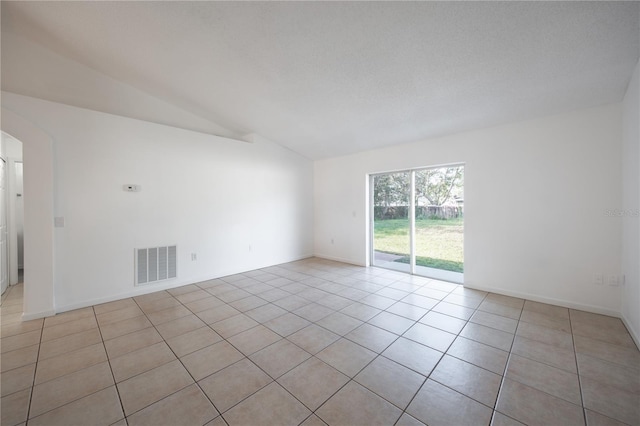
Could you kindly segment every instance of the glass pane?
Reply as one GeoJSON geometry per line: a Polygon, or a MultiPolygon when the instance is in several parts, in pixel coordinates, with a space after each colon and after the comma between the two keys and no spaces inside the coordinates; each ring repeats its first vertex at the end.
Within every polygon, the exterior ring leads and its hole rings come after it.
{"type": "Polygon", "coordinates": [[[373,177],[373,185],[374,222],[373,241],[373,265],[406,272],[410,272],[410,226],[409,222],[410,196],[410,172],[379,175],[373,177]]]}
{"type": "Polygon", "coordinates": [[[419,170],[415,172],[415,179],[416,261],[416,274],[460,282],[464,268],[463,249],[464,205],[464,166],[458,166],[419,170]]]}

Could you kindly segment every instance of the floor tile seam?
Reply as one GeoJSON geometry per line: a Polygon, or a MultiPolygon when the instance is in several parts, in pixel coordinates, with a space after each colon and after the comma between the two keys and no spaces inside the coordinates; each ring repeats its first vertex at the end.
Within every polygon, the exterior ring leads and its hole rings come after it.
{"type": "MultiPolygon", "coordinates": [[[[305,349],[299,348],[302,350],[307,354],[309,354],[309,357],[296,364],[277,376],[278,377],[274,377],[259,366],[254,360],[249,357],[245,357],[247,358],[253,362],[259,368],[275,381],[276,381],[294,369],[298,367],[302,364],[306,362],[315,356],[307,352],[303,350],[305,349]]],[[[279,342],[275,342],[274,344],[268,346],[271,346],[279,342]]],[[[257,352],[251,355],[251,356],[255,355],[257,352]]],[[[207,376],[208,377],[211,375],[207,376]]]]}
{"type": "MultiPolygon", "coordinates": [[[[68,376],[68,375],[80,372],[96,366],[102,363],[108,362],[108,356],[106,353],[106,349],[103,342],[97,342],[97,343],[77,349],[68,353],[57,355],[59,356],[68,355],[69,353],[88,348],[89,347],[98,345],[102,343],[105,351],[105,359],[95,363],[76,370],[71,371],[62,375],[37,383],[35,383],[35,379],[37,378],[37,369],[35,372],[34,377],[34,386],[39,386],[64,377],[68,376]]],[[[53,357],[40,361],[35,362],[40,365],[42,361],[43,362],[51,359],[55,357],[53,357]]]]}
{"type": "Polygon", "coordinates": [[[130,376],[124,379],[118,381],[115,377],[111,363],[119,358],[125,356],[130,355],[136,352],[141,351],[150,347],[158,344],[163,343],[171,350],[170,346],[166,342],[157,342],[139,349],[117,356],[118,357],[109,358],[108,361],[112,370],[112,374],[114,377],[114,381],[115,385],[119,384],[153,370],[157,368],[162,367],[178,359],[172,351],[173,356],[174,354],[174,359],[167,361],[148,370],[143,371],[130,376]]]}
{"type": "MultiPolygon", "coordinates": [[[[39,354],[39,347],[40,343],[33,343],[35,344],[25,346],[14,350],[5,352],[6,353],[1,354],[0,358],[12,353],[34,347],[34,346],[38,346],[38,353],[36,357],[36,361],[32,362],[34,363],[38,363],[38,361],[37,357],[39,354]]],[[[6,370],[1,370],[0,368],[0,373],[3,374],[7,373],[13,370],[24,367],[33,363],[29,362],[29,363],[16,367],[6,370]]]]}
{"type": "Polygon", "coordinates": [[[512,319],[518,321],[520,321],[520,318],[522,311],[521,309],[520,312],[518,315],[518,319],[510,317],[503,315],[498,314],[494,312],[488,311],[483,309],[479,306],[478,308],[474,309],[474,315],[476,311],[477,312],[481,312],[494,315],[500,316],[508,319],[512,319]]]}
{"type": "MultiPolygon", "coordinates": [[[[12,392],[5,395],[2,395],[1,398],[4,398],[13,395],[17,393],[22,392],[28,389],[32,389],[35,385],[33,381],[33,379],[31,384],[16,390],[12,392]]],[[[8,371],[12,371],[21,368],[27,367],[37,363],[30,363],[30,364],[10,370],[8,371]]],[[[35,375],[36,367],[34,367],[34,381],[35,379],[35,375]]]]}
{"type": "MultiPolygon", "coordinates": [[[[62,326],[67,325],[71,322],[79,321],[88,319],[93,317],[95,320],[96,324],[98,324],[97,319],[94,314],[90,314],[82,317],[73,319],[66,321],[65,321],[51,325],[45,320],[48,318],[55,318],[57,314],[52,315],[54,316],[46,317],[44,322],[43,324],[43,328],[44,330],[62,326]]],[[[79,308],[82,309],[86,309],[87,307],[83,308],[79,308]]],[[[88,306],[91,307],[93,306],[88,306]]]]}
{"type": "MultiPolygon", "coordinates": [[[[583,410],[585,407],[574,402],[568,400],[560,396],[552,394],[544,390],[538,388],[529,384],[524,383],[516,378],[504,376],[503,380],[509,380],[517,383],[520,385],[544,394],[552,398],[560,400],[568,404],[570,404],[583,410]]],[[[585,423],[586,425],[586,420],[585,423]]]]}
{"type": "MultiPolygon", "coordinates": [[[[94,313],[99,324],[101,318],[103,318],[108,315],[115,315],[117,312],[132,309],[134,308],[141,312],[143,311],[133,299],[133,297],[125,297],[127,298],[117,300],[114,302],[120,302],[126,300],[130,300],[134,305],[129,304],[123,308],[113,309],[112,310],[98,313],[94,313]]],[[[101,305],[92,305],[94,308],[101,305]]],[[[113,302],[106,302],[109,303],[115,303],[113,302]]],[[[115,321],[121,321],[120,319],[115,321]]]]}
{"type": "MultiPolygon", "coordinates": [[[[26,331],[10,335],[2,336],[0,336],[0,339],[5,339],[11,337],[18,336],[22,334],[38,331],[38,328],[35,329],[26,331]]],[[[25,322],[19,322],[21,323],[16,323],[2,324],[2,328],[13,326],[17,324],[22,324],[25,322]]],[[[43,325],[39,326],[40,332],[43,328],[43,325]]]]}
{"type": "MultiPolygon", "coordinates": [[[[105,341],[102,334],[102,330],[98,327],[98,331],[100,335],[100,339],[106,356],[113,383],[116,393],[118,397],[118,401],[120,405],[121,412],[124,418],[126,418],[126,414],[123,403],[119,388],[118,388],[116,379],[106,346],[105,341]]],[[[137,306],[138,306],[136,301],[132,299],[137,306]]],[[[95,316],[95,307],[93,307],[94,313],[95,316]]]]}
{"type": "MultiPolygon", "coordinates": [[[[529,309],[526,309],[526,303],[525,305],[522,309],[523,313],[527,312],[531,314],[539,315],[551,320],[554,321],[560,322],[565,321],[569,322],[570,320],[570,316],[571,315],[567,314],[567,317],[561,317],[546,313],[547,312],[541,312],[529,309]]],[[[557,305],[550,305],[553,306],[559,306],[557,305]]],[[[527,300],[529,299],[524,299],[527,300]]]]}
{"type": "Polygon", "coordinates": [[[95,329],[100,329],[96,321],[95,325],[88,328],[77,331],[53,338],[49,338],[45,340],[44,341],[45,328],[43,328],[43,336],[42,343],[47,343],[55,340],[73,335],[79,333],[95,329]]]}
{"type": "MultiPolygon", "coordinates": [[[[591,411],[601,416],[611,420],[617,424],[628,426],[632,426],[632,425],[621,420],[617,419],[614,418],[609,415],[603,413],[594,408],[585,406],[584,409],[584,414],[586,419],[587,415],[587,410],[591,411]]],[[[588,426],[586,422],[585,425],[587,425],[588,426]]]]}
{"type": "Polygon", "coordinates": [[[578,387],[580,398],[581,408],[583,419],[585,426],[587,423],[587,416],[585,404],[585,400],[583,388],[582,383],[582,378],[580,372],[580,367],[578,361],[578,354],[576,349],[576,345],[574,335],[574,330],[571,312],[569,309],[569,328],[571,331],[572,348],[573,350],[577,376],[578,380],[578,387]]]}
{"type": "Polygon", "coordinates": [[[403,414],[424,384],[429,377],[417,372],[399,363],[384,356],[380,353],[375,355],[377,356],[369,362],[355,374],[350,379],[350,381],[353,381],[391,404],[401,410],[403,414]],[[404,408],[397,405],[374,390],[355,379],[361,373],[370,365],[380,357],[395,363],[403,367],[408,369],[412,372],[415,373],[424,378],[421,384],[417,389],[412,397],[409,401],[404,408]]]}
{"type": "MultiPolygon", "coordinates": [[[[525,299],[525,304],[523,308],[523,311],[544,315],[550,318],[554,318],[560,320],[569,319],[569,312],[570,308],[567,308],[563,306],[557,305],[550,305],[552,306],[567,309],[567,317],[562,317],[551,314],[548,314],[543,312],[537,311],[534,309],[527,308],[526,300],[527,301],[533,302],[535,301],[529,299],[525,299]]],[[[534,303],[546,304],[548,303],[539,302],[536,302],[534,303]]]]}
{"type": "MultiPolygon", "coordinates": [[[[360,343],[350,339],[346,336],[351,333],[346,333],[348,334],[342,337],[366,349],[370,350],[379,355],[382,355],[384,351],[385,351],[397,341],[401,336],[394,334],[396,333],[390,333],[395,335],[397,337],[381,350],[378,352],[365,346],[360,343]]],[[[365,323],[371,326],[378,328],[383,331],[387,332],[387,331],[381,328],[371,324],[365,323]]],[[[359,325],[361,326],[356,327],[356,329],[352,330],[352,332],[356,330],[364,325],[364,324],[359,325]]]]}
{"type": "MultiPolygon", "coordinates": [[[[146,406],[141,408],[135,412],[127,415],[125,409],[124,411],[124,406],[121,399],[120,400],[122,410],[126,418],[135,414],[140,411],[145,409],[150,406],[181,391],[187,387],[195,384],[202,393],[212,405],[218,414],[218,416],[221,416],[221,412],[210,399],[208,395],[204,391],[201,387],[198,382],[186,366],[181,358],[175,352],[173,348],[169,345],[167,341],[158,330],[155,324],[151,323],[153,328],[156,332],[161,337],[162,341],[169,349],[175,358],[172,360],[159,366],[153,368],[153,369],[142,372],[132,377],[136,377],[149,371],[151,371],[156,368],[164,366],[171,362],[173,362],[177,360],[189,376],[193,382],[158,400],[153,402],[146,406]]],[[[204,347],[206,348],[212,346],[216,344],[222,342],[219,341],[210,345],[204,347]]],[[[116,387],[118,390],[118,395],[120,399],[119,389],[116,383],[116,387]]],[[[190,353],[194,353],[204,348],[199,349],[190,353]]],[[[219,336],[224,340],[221,341],[226,341],[227,340],[221,337],[223,336],[219,336]]],[[[211,328],[209,325],[205,323],[209,328],[211,328]]],[[[177,301],[184,306],[179,300],[177,301]]],[[[190,354],[186,354],[182,356],[186,356],[190,354]]],[[[128,381],[131,377],[126,379],[128,381]]],[[[198,328],[199,329],[205,326],[198,328]]],[[[236,361],[239,362],[240,360],[236,361]]],[[[121,381],[124,382],[125,380],[121,381]]],[[[176,337],[178,336],[173,336],[176,337]]],[[[156,342],[159,343],[161,342],[156,342]]],[[[211,373],[214,374],[216,373],[211,373]]],[[[201,379],[202,380],[205,378],[201,379]]]]}
{"type": "MultiPolygon", "coordinates": [[[[314,414],[319,418],[325,423],[331,426],[330,424],[323,419],[318,413],[319,410],[341,390],[345,387],[351,382],[354,382],[359,385],[359,384],[352,379],[347,376],[348,380],[341,386],[327,397],[327,398],[322,401],[318,407],[314,410],[309,407],[301,401],[294,395],[283,385],[279,383],[277,383],[297,400],[306,408],[314,414]]],[[[323,363],[325,361],[319,360],[323,363]]],[[[334,367],[328,366],[332,368],[334,367]]]]}
{"type": "Polygon", "coordinates": [[[129,309],[133,307],[140,309],[138,305],[135,302],[133,296],[129,296],[131,297],[126,297],[122,299],[117,299],[111,302],[107,302],[100,304],[90,306],[94,309],[94,313],[96,318],[125,309],[129,309]],[[133,305],[130,304],[127,306],[100,312],[99,313],[95,311],[95,307],[103,306],[112,303],[125,303],[123,302],[130,299],[133,305]]]}
{"type": "MultiPolygon", "coordinates": [[[[178,361],[182,367],[187,373],[192,380],[204,395],[209,399],[208,395],[205,393],[186,366],[185,365],[182,359],[176,354],[174,350],[169,344],[162,334],[159,331],[156,324],[154,324],[147,318],[152,325],[151,325],[158,334],[162,340],[162,342],[166,345],[173,355],[175,359],[156,367],[154,367],[154,369],[165,365],[171,362],[178,361]]],[[[151,405],[152,405],[161,400],[169,396],[171,395],[169,395],[161,399],[152,403],[147,406],[142,408],[136,412],[140,411],[151,405]]],[[[136,377],[149,371],[152,371],[153,369],[142,372],[132,377],[136,377]]],[[[127,418],[131,415],[136,414],[132,412],[129,416],[127,416],[125,411],[124,410],[124,406],[122,405],[123,412],[127,418]]],[[[218,413],[219,416],[220,414],[219,410],[215,406],[211,400],[210,402],[214,407],[218,413]]],[[[177,392],[181,391],[182,389],[186,388],[186,386],[171,394],[172,395],[177,392]]],[[[214,344],[206,346],[204,347],[206,348],[220,342],[219,342],[214,343],[214,344]]],[[[202,328],[209,325],[205,323],[205,326],[197,328],[198,329],[202,328]]],[[[182,304],[183,307],[184,305],[183,303],[178,300],[178,302],[182,304]]],[[[190,311],[194,316],[195,314],[191,311],[190,311]]],[[[198,351],[197,350],[193,352],[190,353],[194,353],[198,351]]],[[[190,354],[186,354],[182,356],[186,356],[190,354]]],[[[131,377],[126,379],[128,381],[131,377]]],[[[175,298],[172,294],[171,297],[175,298]]],[[[181,335],[177,335],[176,337],[180,336],[181,335]]],[[[205,348],[200,348],[202,349],[197,349],[200,350],[205,348]]],[[[160,325],[162,324],[157,324],[160,325]]],[[[161,342],[156,342],[159,343],[161,342]]],[[[143,349],[145,348],[140,348],[143,349]]],[[[189,386],[191,385],[186,385],[189,386]]]]}
{"type": "Polygon", "coordinates": [[[31,412],[31,405],[33,401],[33,391],[35,387],[35,382],[38,365],[37,366],[40,355],[41,348],[42,342],[42,338],[44,331],[44,319],[42,325],[40,329],[40,337],[38,345],[38,352],[36,358],[36,365],[33,376],[32,383],[29,393],[29,401],[28,401],[26,417],[25,422],[28,422],[31,412]]]}
{"type": "Polygon", "coordinates": [[[135,319],[140,317],[141,316],[146,316],[145,312],[140,309],[141,313],[138,315],[131,317],[117,320],[117,321],[110,322],[106,324],[100,324],[98,321],[98,328],[102,328],[110,326],[117,324],[119,324],[125,321],[135,319]]]}
{"type": "MultiPolygon", "coordinates": [[[[124,333],[123,334],[101,341],[104,343],[110,342],[116,339],[136,333],[142,331],[146,330],[146,329],[154,327],[153,323],[151,323],[151,325],[146,326],[142,328],[124,333]]],[[[103,339],[102,332],[102,330],[99,330],[100,332],[101,339],[103,339]]],[[[121,356],[126,354],[127,353],[120,355],[121,356]]],[[[106,344],[105,347],[106,349],[106,344]]],[[[133,352],[135,351],[130,351],[133,352]]],[[[131,352],[126,352],[129,353],[131,352]]]]}
{"type": "MultiPolygon", "coordinates": [[[[287,336],[283,336],[276,332],[272,330],[268,327],[264,325],[264,322],[271,321],[269,320],[280,318],[280,317],[285,315],[288,313],[290,313],[308,321],[312,323],[315,323],[312,321],[310,321],[305,318],[286,308],[279,306],[272,302],[266,301],[267,304],[271,304],[285,311],[283,314],[266,321],[262,322],[257,321],[245,313],[249,311],[241,312],[240,313],[248,316],[255,321],[259,323],[258,324],[250,328],[254,328],[260,325],[261,325],[265,327],[271,331],[277,334],[283,338],[289,337],[287,336]]],[[[216,323],[217,322],[222,321],[229,318],[224,318],[226,319],[223,319],[207,325],[215,332],[211,326],[211,325],[216,323]]],[[[229,336],[229,339],[245,331],[246,331],[250,330],[248,329],[241,332],[237,333],[232,336],[229,336]]],[[[234,307],[227,302],[222,302],[224,303],[228,306],[234,307]]],[[[226,338],[224,338],[224,340],[229,340],[226,338]]],[[[227,343],[231,344],[231,341],[227,343]]],[[[189,308],[185,306],[188,310],[189,308]]],[[[198,315],[194,313],[194,315],[196,315],[197,316],[198,315]]],[[[296,308],[296,310],[298,309],[300,308],[296,308]]],[[[251,296],[246,296],[249,297],[251,296]]],[[[258,297],[260,296],[255,296],[258,297]]],[[[284,296],[287,297],[289,296],[284,296]]],[[[314,302],[309,302],[312,303],[314,302]]],[[[265,305],[260,305],[263,306],[265,305]]]]}
{"type": "MultiPolygon", "coordinates": [[[[242,354],[243,358],[238,360],[211,374],[201,379],[196,383],[200,388],[200,382],[228,368],[245,360],[245,359],[250,362],[270,379],[270,381],[253,392],[235,403],[222,412],[216,406],[216,408],[221,416],[226,413],[252,396],[273,383],[276,383],[284,389],[287,389],[282,385],[277,380],[301,364],[309,360],[313,355],[279,376],[278,379],[275,379],[270,375],[261,367],[248,356],[242,354]]],[[[202,388],[201,389],[203,392],[214,406],[216,405],[214,403],[202,388]]],[[[278,342],[274,342],[274,344],[278,342]]]]}
{"type": "MultiPolygon", "coordinates": [[[[578,355],[589,358],[598,362],[600,362],[610,367],[619,368],[637,377],[640,377],[640,364],[636,366],[629,366],[605,359],[600,358],[589,354],[575,352],[576,358],[576,362],[578,355]]],[[[582,376],[587,377],[593,380],[603,383],[591,376],[584,375],[582,376]]],[[[640,385],[640,378],[639,383],[640,385]]]]}
{"type": "MultiPolygon", "coordinates": [[[[586,333],[580,332],[576,333],[572,327],[572,333],[571,331],[572,336],[576,336],[588,338],[592,340],[596,340],[597,342],[605,344],[614,346],[620,348],[630,350],[640,351],[640,348],[636,347],[635,345],[635,341],[631,340],[633,341],[634,345],[633,347],[621,345],[595,337],[592,335],[587,335],[586,333]]],[[[629,333],[627,329],[627,333],[629,336],[631,338],[629,333]]]]}
{"type": "MultiPolygon", "coordinates": [[[[113,386],[118,394],[117,385],[114,383],[95,391],[93,391],[73,400],[67,402],[63,404],[46,411],[34,417],[27,417],[26,425],[33,420],[37,418],[64,407],[77,402],[83,399],[101,392],[113,386]]],[[[125,418],[124,411],[122,409],[122,418],[117,421],[119,421],[125,418]]],[[[23,425],[20,422],[19,425],[23,425]]]]}
{"type": "MultiPolygon", "coordinates": [[[[426,377],[418,372],[421,376],[425,377],[420,386],[419,386],[414,394],[406,405],[407,406],[403,409],[401,414],[395,423],[397,423],[401,417],[405,414],[406,414],[412,417],[421,422],[423,422],[422,421],[413,416],[409,413],[407,411],[417,396],[420,391],[425,385],[429,379],[429,377],[435,368],[436,368],[437,364],[436,365],[431,372],[426,377]]],[[[439,360],[438,363],[440,362],[439,360]]]]}
{"type": "MultiPolygon", "coordinates": [[[[511,346],[509,351],[504,351],[504,350],[476,340],[461,335],[462,332],[471,321],[471,319],[478,309],[475,309],[473,314],[466,320],[455,317],[445,314],[440,313],[436,311],[433,311],[432,307],[425,315],[425,317],[428,313],[433,312],[463,321],[466,322],[465,323],[456,334],[446,330],[441,331],[456,335],[452,342],[448,345],[446,350],[443,352],[446,354],[456,340],[460,337],[471,340],[477,343],[496,349],[501,350],[505,352],[509,352],[510,354],[515,338],[515,332],[511,342],[511,346]]],[[[430,326],[439,330],[441,330],[434,326],[430,326]]],[[[420,323],[424,325],[429,326],[428,324],[420,323]]],[[[484,297],[487,297],[489,293],[484,297]]],[[[482,325],[481,323],[477,325],[482,325]]],[[[492,327],[487,327],[490,328],[492,327]]],[[[497,330],[500,331],[502,330],[497,330]]]]}
{"type": "MultiPolygon", "coordinates": [[[[186,385],[155,401],[127,415],[122,404],[122,410],[125,420],[132,416],[159,402],[164,400],[176,394],[177,393],[182,391],[188,387],[198,383],[190,383],[186,385]]],[[[119,389],[116,383],[115,386],[119,396],[119,389]]],[[[216,410],[217,412],[217,407],[216,410]]],[[[128,424],[128,419],[127,422],[128,424]]]]}
{"type": "Polygon", "coordinates": [[[548,367],[554,368],[573,375],[578,375],[577,370],[575,371],[571,371],[553,364],[549,363],[549,362],[533,358],[527,354],[523,354],[515,352],[513,352],[513,351],[509,353],[509,357],[510,359],[512,354],[513,355],[541,364],[548,367]]]}
{"type": "MultiPolygon", "coordinates": [[[[468,323],[471,323],[485,327],[505,333],[507,333],[513,335],[515,340],[515,338],[517,328],[517,324],[516,326],[516,330],[513,332],[506,331],[502,329],[492,326],[484,324],[474,321],[472,321],[473,317],[473,315],[468,321],[468,323]]],[[[521,321],[513,319],[515,321],[519,323],[521,321]]],[[[505,317],[503,318],[508,318],[506,317],[505,317]]]]}
{"type": "MultiPolygon", "coordinates": [[[[457,334],[452,341],[447,345],[446,349],[442,350],[416,340],[406,336],[405,337],[404,332],[400,337],[404,338],[413,342],[421,345],[434,350],[444,353],[445,355],[455,340],[458,336],[457,334]]],[[[409,331],[408,329],[405,333],[409,331]]]]}
{"type": "MultiPolygon", "coordinates": [[[[546,341],[543,341],[535,338],[529,337],[524,336],[516,332],[515,337],[518,338],[524,338],[536,343],[541,344],[547,345],[557,349],[559,349],[567,351],[576,351],[574,350],[572,345],[572,349],[570,349],[565,346],[560,345],[546,341]]],[[[515,343],[515,339],[514,337],[514,341],[515,343]]]]}
{"type": "MultiPolygon", "coordinates": [[[[525,425],[526,424],[522,422],[524,421],[518,420],[518,419],[499,410],[498,411],[497,404],[496,402],[496,407],[493,412],[490,424],[491,426],[493,423],[493,421],[495,417],[495,413],[498,413],[521,424],[525,425]]],[[[585,426],[587,426],[586,424],[585,422],[585,426]]]]}
{"type": "MultiPolygon", "coordinates": [[[[513,352],[513,348],[517,334],[518,329],[520,325],[520,321],[518,318],[518,321],[510,347],[508,351],[504,351],[508,353],[506,361],[502,372],[500,375],[501,376],[500,383],[498,387],[498,391],[494,407],[494,412],[492,413],[491,422],[492,423],[495,416],[495,412],[497,411],[499,402],[505,385],[506,376],[513,352]]],[[[522,316],[522,311],[521,309],[519,318],[522,316]]],[[[488,297],[490,293],[490,292],[485,296],[488,297]]],[[[491,347],[491,345],[486,345],[491,347]]],[[[518,421],[520,420],[514,419],[518,421]]]]}
{"type": "Polygon", "coordinates": [[[493,405],[489,405],[461,391],[454,388],[447,384],[432,377],[431,377],[435,368],[431,373],[427,379],[437,383],[440,385],[445,387],[450,390],[455,392],[484,406],[492,410],[496,409],[498,397],[498,393],[501,387],[499,386],[494,399],[493,405]]]}
{"type": "MultiPolygon", "coordinates": [[[[563,397],[556,395],[550,393],[537,387],[530,385],[532,384],[525,383],[521,380],[512,376],[507,374],[508,368],[511,361],[511,352],[505,368],[505,373],[502,380],[504,381],[506,379],[516,382],[522,385],[540,392],[550,396],[554,398],[559,399],[584,409],[584,404],[582,396],[582,390],[579,382],[579,388],[581,399],[580,405],[576,404],[574,401],[570,401],[563,397]]],[[[575,373],[569,373],[575,375],[578,380],[580,379],[580,375],[575,373]]],[[[540,361],[533,360],[532,361],[538,362],[540,361]]],[[[551,366],[551,367],[558,368],[558,367],[551,366]]],[[[512,355],[521,356],[516,354],[512,355]]],[[[563,371],[567,371],[560,369],[563,371]]]]}
{"type": "MultiPolygon", "coordinates": [[[[354,328],[353,328],[344,334],[341,334],[335,331],[328,328],[328,327],[318,323],[320,321],[321,321],[331,315],[333,315],[333,313],[332,313],[312,323],[328,331],[341,337],[342,339],[342,337],[358,328],[362,325],[366,323],[367,322],[363,322],[363,324],[360,324],[354,328]]],[[[351,318],[358,320],[356,318],[350,317],[351,318]]],[[[336,311],[334,313],[335,313],[340,311],[336,311]]]]}
{"type": "MultiPolygon", "coordinates": [[[[616,362],[609,359],[602,358],[596,354],[592,353],[588,353],[582,350],[575,349],[575,353],[593,358],[620,366],[628,368],[634,368],[627,365],[616,362]]],[[[598,340],[599,343],[601,343],[625,350],[632,351],[638,354],[638,363],[637,368],[640,369],[640,351],[606,342],[600,341],[598,340]]],[[[575,345],[575,335],[574,337],[574,347],[575,345]]],[[[587,337],[583,336],[577,335],[579,337],[587,337]]],[[[591,340],[596,340],[595,338],[591,340]]]]}
{"type": "Polygon", "coordinates": [[[540,327],[543,327],[547,329],[565,333],[573,335],[572,331],[567,332],[558,328],[549,327],[549,326],[538,323],[522,319],[517,322],[521,322],[529,324],[540,327]]]}
{"type": "Polygon", "coordinates": [[[1,322],[3,327],[7,327],[20,324],[23,322],[21,316],[20,319],[8,322],[0,321],[1,322]]]}
{"type": "MultiPolygon", "coordinates": [[[[237,361],[203,378],[200,380],[204,380],[205,378],[217,373],[217,372],[221,371],[230,366],[245,359],[249,360],[253,364],[271,379],[271,376],[252,360],[249,357],[254,354],[265,348],[277,343],[278,342],[285,338],[280,335],[267,327],[261,322],[256,321],[257,324],[250,328],[241,332],[235,334],[226,338],[221,335],[214,330],[211,325],[215,323],[209,324],[204,325],[208,327],[215,333],[223,340],[221,340],[212,344],[183,355],[182,357],[178,356],[173,349],[159,332],[155,324],[153,326],[166,344],[190,376],[207,397],[208,399],[208,396],[200,387],[197,380],[195,378],[184,364],[181,358],[189,355],[198,351],[214,345],[222,342],[226,342],[228,344],[240,353],[244,357],[237,361]],[[256,328],[256,327],[261,326],[266,328],[282,338],[277,341],[272,343],[248,355],[243,352],[231,342],[228,340],[233,337],[246,331],[256,328]]],[[[222,414],[215,405],[212,400],[211,402],[214,406],[220,415],[222,414]]],[[[183,303],[178,300],[185,308],[190,309],[183,304],[183,303]]],[[[227,303],[228,302],[223,302],[228,306],[232,306],[227,303]]],[[[241,314],[245,314],[242,311],[241,314]]],[[[198,328],[199,329],[205,326],[198,328]]],[[[276,306],[278,305],[273,305],[276,306]]],[[[287,313],[283,314],[284,315],[287,313]]],[[[222,321],[224,320],[219,320],[222,321]]],[[[292,343],[294,342],[289,342],[292,343]]]]}
{"type": "Polygon", "coordinates": [[[464,362],[473,366],[481,369],[487,372],[503,377],[502,373],[498,373],[480,365],[478,365],[468,360],[463,359],[458,356],[445,352],[444,356],[445,355],[454,358],[457,360],[464,362]]]}
{"type": "Polygon", "coordinates": [[[312,355],[315,357],[337,371],[346,376],[351,380],[352,380],[367,367],[376,359],[381,356],[381,353],[377,353],[370,349],[364,347],[354,342],[356,345],[360,346],[369,351],[374,353],[376,355],[362,367],[351,377],[348,374],[341,371],[327,362],[316,356],[320,353],[325,349],[338,342],[341,339],[339,339],[334,342],[317,353],[318,354],[312,355]]]}
{"type": "MultiPolygon", "coordinates": [[[[444,357],[445,353],[440,352],[442,353],[440,357],[432,369],[430,370],[428,376],[423,373],[409,366],[402,363],[401,362],[389,357],[389,356],[384,354],[384,351],[378,355],[382,356],[388,360],[400,365],[405,368],[409,369],[409,370],[422,376],[426,376],[427,380],[431,375],[432,373],[437,367],[440,363],[444,357]]],[[[440,351],[435,350],[439,353],[440,351]]],[[[428,348],[431,349],[433,348],[428,348]]]]}

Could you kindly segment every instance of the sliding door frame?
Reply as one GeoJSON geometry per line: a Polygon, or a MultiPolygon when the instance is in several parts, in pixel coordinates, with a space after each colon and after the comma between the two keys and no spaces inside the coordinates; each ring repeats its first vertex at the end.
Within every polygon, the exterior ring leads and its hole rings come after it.
{"type": "Polygon", "coordinates": [[[416,203],[415,196],[416,192],[415,183],[415,176],[417,171],[436,169],[450,167],[466,167],[464,162],[432,166],[422,167],[369,174],[369,183],[368,187],[369,193],[369,244],[369,251],[370,266],[375,266],[375,226],[374,181],[375,177],[391,174],[409,173],[410,184],[409,199],[409,214],[410,253],[409,270],[411,275],[417,275],[416,270],[416,203]]]}

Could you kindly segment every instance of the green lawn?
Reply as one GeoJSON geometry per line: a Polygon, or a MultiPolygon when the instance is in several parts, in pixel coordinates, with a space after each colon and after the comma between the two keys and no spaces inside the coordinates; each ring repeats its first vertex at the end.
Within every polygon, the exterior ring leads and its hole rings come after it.
{"type": "MultiPolygon", "coordinates": [[[[457,272],[463,272],[463,218],[444,220],[420,219],[416,220],[416,265],[424,266],[457,272]]],[[[374,225],[374,250],[404,256],[395,262],[409,263],[409,219],[391,219],[389,220],[375,220],[374,225]]]]}

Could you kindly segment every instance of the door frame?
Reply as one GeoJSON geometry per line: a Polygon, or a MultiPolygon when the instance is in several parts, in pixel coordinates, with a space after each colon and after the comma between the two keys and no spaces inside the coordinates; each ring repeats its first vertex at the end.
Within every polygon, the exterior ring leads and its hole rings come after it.
{"type": "MultiPolygon", "coordinates": [[[[390,269],[375,265],[375,255],[374,230],[375,226],[374,181],[375,177],[389,174],[404,173],[409,173],[410,186],[409,195],[409,223],[410,248],[409,274],[446,281],[454,282],[462,285],[464,281],[464,273],[460,273],[460,279],[450,277],[446,277],[450,271],[442,270],[444,275],[432,276],[422,275],[417,273],[416,262],[416,237],[415,233],[416,229],[415,212],[415,175],[417,171],[453,167],[466,167],[465,162],[458,162],[439,165],[396,170],[383,172],[371,173],[368,176],[368,189],[369,193],[368,197],[369,203],[369,231],[368,229],[369,243],[368,251],[370,261],[368,266],[373,266],[390,269]]],[[[435,270],[439,269],[431,268],[435,270]]]]}

